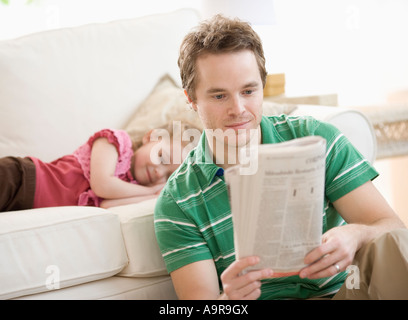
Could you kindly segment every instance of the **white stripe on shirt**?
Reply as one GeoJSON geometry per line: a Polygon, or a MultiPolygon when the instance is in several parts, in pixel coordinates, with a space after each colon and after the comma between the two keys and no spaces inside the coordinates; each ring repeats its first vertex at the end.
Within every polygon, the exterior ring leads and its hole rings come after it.
{"type": "Polygon", "coordinates": [[[194,247],[197,247],[202,245],[206,245],[208,243],[204,242],[200,242],[202,243],[196,243],[198,244],[191,245],[181,248],[175,249],[171,251],[167,252],[164,254],[161,255],[164,257],[170,254],[183,250],[194,247]]]}
{"type": "Polygon", "coordinates": [[[367,162],[367,159],[363,159],[363,160],[359,162],[353,166],[344,171],[333,179],[333,181],[334,181],[341,177],[345,174],[354,169],[360,165],[365,162],[367,162]]]}
{"type": "Polygon", "coordinates": [[[213,184],[209,186],[205,189],[204,190],[200,190],[196,193],[190,195],[184,199],[178,200],[177,199],[176,203],[179,204],[188,200],[191,198],[195,197],[202,193],[204,193],[222,181],[224,180],[220,179],[213,184]]]}
{"type": "Polygon", "coordinates": [[[222,257],[222,259],[226,259],[236,254],[234,253],[236,252],[231,252],[233,253],[223,256],[221,255],[214,259],[214,263],[215,262],[221,259],[222,257]]]}
{"type": "Polygon", "coordinates": [[[325,157],[326,155],[326,159],[327,157],[334,145],[342,136],[345,136],[341,133],[340,135],[336,137],[336,138],[330,146],[327,151],[325,157]]]}
{"type": "Polygon", "coordinates": [[[227,216],[223,218],[222,218],[215,222],[201,229],[200,228],[200,232],[204,232],[205,230],[222,222],[226,220],[227,219],[232,218],[232,214],[231,214],[227,216]]]}
{"type": "Polygon", "coordinates": [[[182,222],[169,219],[158,219],[153,221],[155,222],[153,223],[162,222],[170,222],[174,224],[183,225],[192,227],[196,227],[196,225],[194,224],[182,222]]]}

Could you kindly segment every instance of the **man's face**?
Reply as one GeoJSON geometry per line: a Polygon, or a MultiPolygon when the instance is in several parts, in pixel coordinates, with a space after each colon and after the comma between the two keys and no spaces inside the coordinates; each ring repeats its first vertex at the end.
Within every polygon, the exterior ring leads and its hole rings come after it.
{"type": "Polygon", "coordinates": [[[238,52],[217,54],[209,54],[199,57],[196,64],[197,68],[196,101],[192,103],[193,108],[198,112],[205,129],[220,129],[225,133],[228,129],[234,133],[236,138],[234,143],[229,139],[224,139],[224,144],[234,144],[240,146],[246,145],[250,138],[250,130],[257,131],[261,120],[263,96],[263,85],[255,56],[251,50],[243,50],[238,52]]]}

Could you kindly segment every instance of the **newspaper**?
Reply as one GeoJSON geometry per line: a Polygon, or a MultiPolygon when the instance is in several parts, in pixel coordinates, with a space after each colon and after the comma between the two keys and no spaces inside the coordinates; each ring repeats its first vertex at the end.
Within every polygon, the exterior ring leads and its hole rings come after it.
{"type": "Polygon", "coordinates": [[[326,141],[321,136],[309,136],[275,144],[263,144],[248,150],[251,155],[250,161],[257,161],[258,168],[254,174],[242,174],[244,165],[236,165],[227,169],[225,174],[231,206],[234,229],[234,241],[237,259],[251,255],[259,255],[261,262],[253,268],[271,268],[274,272],[274,276],[285,276],[297,274],[301,268],[306,266],[303,261],[306,254],[311,250],[321,244],[322,226],[322,217],[324,209],[324,190],[326,141]]]}

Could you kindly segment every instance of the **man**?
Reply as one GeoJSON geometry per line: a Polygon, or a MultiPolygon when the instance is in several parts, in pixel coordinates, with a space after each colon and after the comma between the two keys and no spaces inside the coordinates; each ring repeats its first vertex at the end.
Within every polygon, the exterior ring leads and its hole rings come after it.
{"type": "MultiPolygon", "coordinates": [[[[186,36],[180,48],[179,64],[184,90],[192,108],[197,111],[205,129],[198,146],[169,180],[157,203],[155,213],[155,228],[159,245],[179,298],[184,299],[257,299],[331,297],[342,287],[335,297],[344,298],[349,296],[373,298],[374,296],[356,296],[365,291],[361,287],[370,286],[373,280],[369,277],[360,276],[362,283],[359,290],[345,290],[346,269],[353,261],[357,253],[372,247],[371,242],[382,234],[387,234],[387,245],[396,241],[404,242],[406,255],[407,230],[387,232],[405,227],[371,182],[378,174],[337,129],[330,125],[311,118],[269,117],[262,117],[263,89],[266,77],[265,62],[261,41],[249,25],[238,20],[231,20],[218,15],[211,20],[203,23],[197,29],[186,36]],[[264,269],[242,273],[246,268],[259,263],[259,257],[251,257],[235,260],[232,221],[227,189],[223,174],[225,169],[232,164],[228,159],[232,154],[236,155],[239,149],[251,143],[276,143],[307,135],[322,135],[327,141],[325,203],[322,244],[305,256],[304,261],[308,266],[301,270],[299,276],[283,277],[273,277],[273,270],[264,269]],[[234,137],[209,134],[218,130],[224,132],[235,132],[234,137]]],[[[359,265],[362,273],[373,266],[372,255],[365,254],[367,262],[359,265]]],[[[393,294],[407,298],[406,293],[395,287],[393,294]]],[[[406,256],[401,263],[406,266],[406,256]]],[[[395,256],[401,257],[400,249],[395,256]]],[[[377,297],[386,297],[381,292],[377,297]]],[[[387,278],[394,285],[394,279],[387,278]]]]}

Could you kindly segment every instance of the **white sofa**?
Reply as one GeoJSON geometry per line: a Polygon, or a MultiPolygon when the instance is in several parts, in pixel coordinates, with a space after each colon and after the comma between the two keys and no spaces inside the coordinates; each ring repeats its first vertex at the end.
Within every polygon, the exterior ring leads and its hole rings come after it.
{"type": "MultiPolygon", "coordinates": [[[[137,134],[166,120],[196,116],[188,112],[179,86],[179,71],[177,65],[178,50],[183,36],[199,22],[199,15],[194,10],[184,9],[169,13],[102,24],[95,24],[34,34],[17,39],[0,42],[0,156],[35,156],[46,161],[71,153],[94,132],[105,127],[125,128],[137,134]]],[[[177,299],[176,295],[160,254],[154,235],[153,212],[155,203],[154,199],[142,203],[112,208],[108,210],[92,207],[59,207],[0,213],[0,299],[177,299]]],[[[372,162],[375,157],[375,138],[370,124],[362,114],[342,108],[315,106],[300,106],[294,107],[268,105],[266,112],[290,111],[295,115],[310,114],[338,125],[372,162]]]]}

